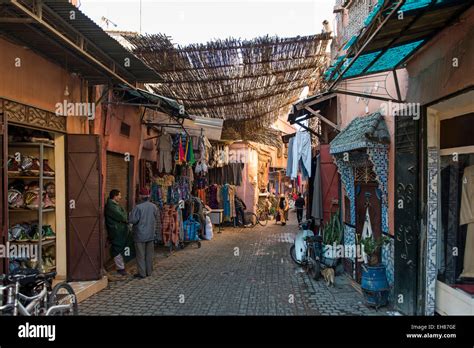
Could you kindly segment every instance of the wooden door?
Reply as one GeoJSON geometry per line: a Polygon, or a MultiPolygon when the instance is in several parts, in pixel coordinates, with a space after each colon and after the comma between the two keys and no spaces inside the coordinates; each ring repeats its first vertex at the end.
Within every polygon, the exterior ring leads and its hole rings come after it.
{"type": "MultiPolygon", "coordinates": [[[[378,189],[378,185],[376,182],[362,183],[358,182],[355,187],[356,197],[356,227],[357,241],[361,240],[366,213],[368,207],[373,235],[376,240],[381,237],[381,226],[382,222],[381,207],[381,199],[380,192],[378,189]]],[[[356,258],[356,281],[360,283],[361,279],[361,270],[362,262],[360,262],[359,258],[356,258]]],[[[379,261],[381,256],[379,251],[379,261]]]]}
{"type": "Polygon", "coordinates": [[[102,228],[101,173],[99,136],[91,135],[68,135],[67,140],[67,201],[69,205],[67,221],[67,272],[69,281],[76,281],[97,280],[101,278],[102,274],[103,257],[102,253],[103,247],[102,228]]]}
{"type": "MultiPolygon", "coordinates": [[[[8,239],[8,206],[7,202],[8,188],[7,189],[8,182],[7,161],[8,157],[7,140],[7,123],[3,111],[3,103],[0,99],[0,172],[1,177],[0,182],[1,186],[0,191],[0,243],[5,246],[8,239]]],[[[0,258],[0,274],[7,273],[8,262],[7,259],[0,258]]]]}

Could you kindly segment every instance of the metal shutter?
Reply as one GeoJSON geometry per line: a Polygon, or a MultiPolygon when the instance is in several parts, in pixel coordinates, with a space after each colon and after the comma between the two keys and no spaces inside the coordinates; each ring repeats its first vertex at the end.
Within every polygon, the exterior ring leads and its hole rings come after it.
{"type": "Polygon", "coordinates": [[[128,205],[130,192],[129,191],[129,166],[130,162],[125,161],[125,158],[123,154],[119,154],[107,152],[106,179],[106,199],[109,193],[112,189],[117,189],[121,191],[122,197],[120,204],[128,211],[128,205]]]}

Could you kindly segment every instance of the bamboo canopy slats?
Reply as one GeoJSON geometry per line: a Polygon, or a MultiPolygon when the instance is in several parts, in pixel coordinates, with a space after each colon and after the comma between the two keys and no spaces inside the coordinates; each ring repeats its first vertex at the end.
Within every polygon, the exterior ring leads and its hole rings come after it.
{"type": "Polygon", "coordinates": [[[332,33],[323,33],[316,35],[288,38],[265,36],[249,40],[232,38],[215,40],[204,44],[194,44],[183,46],[173,44],[168,36],[162,34],[144,35],[124,35],[131,44],[133,52],[157,72],[161,78],[160,83],[149,85],[155,93],[174,99],[185,106],[187,112],[192,115],[224,119],[224,134],[234,139],[261,141],[267,144],[276,144],[281,138],[269,126],[279,118],[287,115],[292,104],[297,102],[304,88],[309,87],[311,93],[317,91],[323,83],[321,74],[328,63],[326,49],[332,33]]]}

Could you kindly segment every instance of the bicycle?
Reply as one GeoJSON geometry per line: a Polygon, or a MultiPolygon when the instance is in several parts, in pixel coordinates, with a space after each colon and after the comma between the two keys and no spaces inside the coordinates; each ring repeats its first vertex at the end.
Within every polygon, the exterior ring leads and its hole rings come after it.
{"type": "Polygon", "coordinates": [[[269,213],[265,210],[267,209],[259,209],[257,206],[257,210],[256,213],[248,212],[246,212],[248,219],[249,223],[248,227],[254,228],[252,227],[254,227],[258,224],[264,227],[268,224],[269,213]]]}
{"type": "Polygon", "coordinates": [[[58,315],[78,315],[78,306],[76,296],[71,286],[64,282],[58,284],[51,289],[52,280],[56,275],[55,271],[50,273],[18,274],[8,276],[2,275],[0,279],[3,285],[6,281],[8,284],[4,286],[0,286],[0,313],[15,316],[21,315],[26,316],[39,316],[43,315],[47,316],[58,315]],[[28,292],[28,296],[20,292],[21,287],[28,292]],[[6,304],[3,306],[4,293],[6,293],[6,304]]]}

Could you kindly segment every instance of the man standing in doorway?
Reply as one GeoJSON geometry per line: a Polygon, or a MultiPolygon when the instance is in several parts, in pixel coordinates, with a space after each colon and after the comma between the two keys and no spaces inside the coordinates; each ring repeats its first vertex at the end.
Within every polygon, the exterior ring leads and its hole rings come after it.
{"type": "Polygon", "coordinates": [[[110,191],[105,208],[105,222],[108,235],[108,239],[111,244],[110,251],[116,265],[117,273],[125,277],[127,274],[125,267],[123,255],[128,239],[128,228],[127,215],[123,207],[119,203],[122,197],[120,190],[114,189],[110,191]]]}
{"type": "Polygon", "coordinates": [[[140,197],[141,201],[131,212],[129,216],[129,223],[133,224],[135,247],[136,245],[136,260],[138,269],[138,273],[133,276],[136,278],[140,278],[142,279],[152,274],[153,268],[154,244],[156,219],[158,212],[156,205],[149,201],[150,195],[149,189],[144,188],[140,190],[140,197]]]}
{"type": "Polygon", "coordinates": [[[300,224],[302,220],[303,216],[303,212],[305,204],[305,201],[301,193],[298,193],[298,196],[295,202],[295,206],[297,215],[298,224],[300,224]]]}

